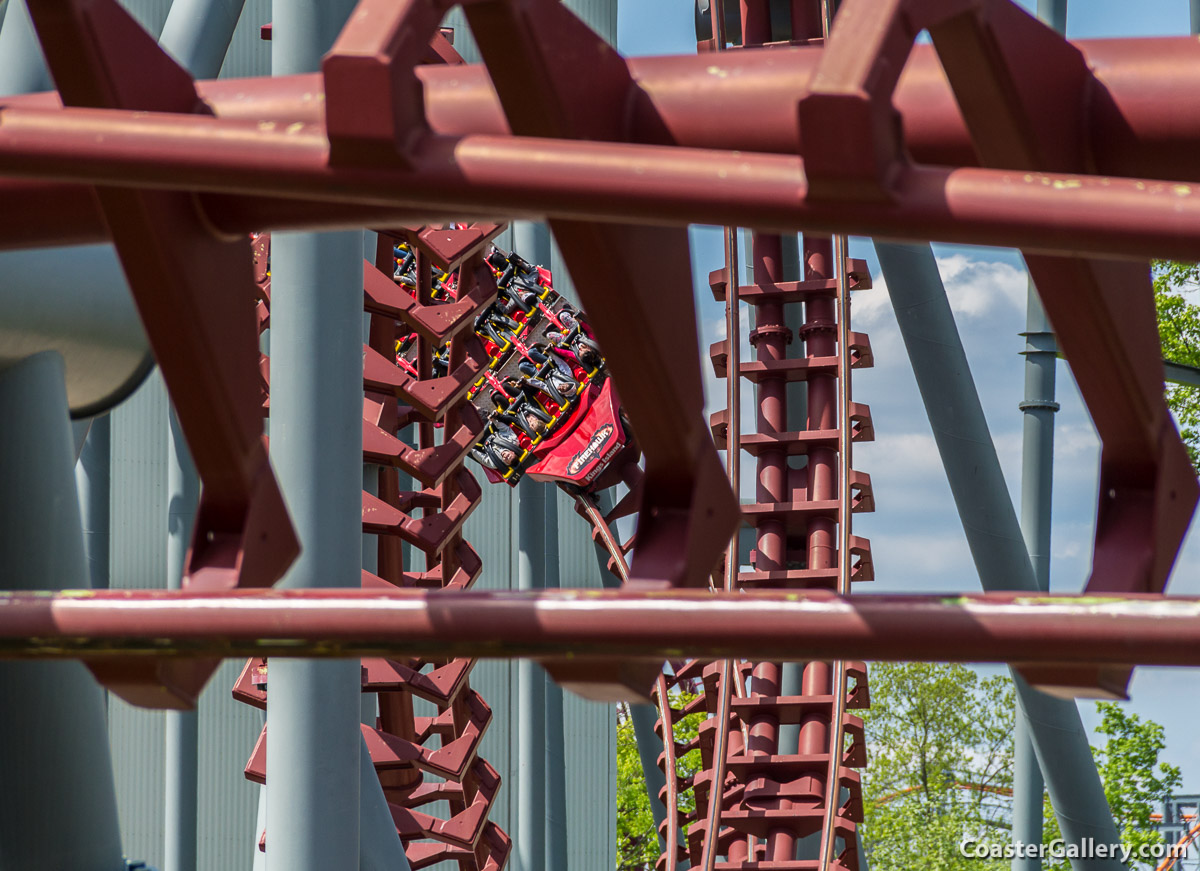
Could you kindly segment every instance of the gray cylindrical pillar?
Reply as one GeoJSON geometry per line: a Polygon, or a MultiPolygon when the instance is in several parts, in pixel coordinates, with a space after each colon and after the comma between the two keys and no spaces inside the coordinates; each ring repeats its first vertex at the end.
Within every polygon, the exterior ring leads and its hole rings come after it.
{"type": "MultiPolygon", "coordinates": [[[[1037,0],[1037,17],[1049,25],[1060,34],[1065,34],[1067,14],[1067,0],[1037,0]]],[[[1194,5],[1198,0],[1192,0],[1194,5]]]]}
{"type": "Polygon", "coordinates": [[[1036,589],[1030,562],[964,351],[931,249],[926,246],[874,243],[899,326],[966,534],[967,541],[985,589],[1036,589]]]}
{"type": "Polygon", "coordinates": [[[0,34],[0,95],[10,95],[52,90],[53,84],[26,5],[26,0],[9,0],[8,7],[0,34]]]}
{"type": "Polygon", "coordinates": [[[103,415],[92,420],[75,468],[76,484],[79,494],[85,553],[88,565],[90,582],[93,589],[103,589],[109,586],[110,528],[110,469],[111,421],[108,415],[103,415]]]}
{"type": "MultiPolygon", "coordinates": [[[[378,573],[378,535],[363,533],[361,537],[361,568],[374,574],[378,573]]],[[[378,711],[378,694],[370,692],[361,692],[360,697],[360,718],[362,723],[373,727],[377,725],[378,711]]],[[[375,496],[379,496],[379,466],[364,463],[362,467],[362,490],[375,496]]],[[[364,829],[364,840],[367,835],[364,829]]]]}
{"type": "MultiPolygon", "coordinates": [[[[517,752],[516,819],[513,845],[516,871],[542,871],[545,867],[545,673],[533,660],[522,659],[517,662],[517,752]]],[[[519,536],[518,565],[518,590],[542,589],[545,578],[545,519],[546,485],[526,477],[518,485],[518,514],[519,536]]]]}
{"type": "Polygon", "coordinates": [[[395,825],[387,804],[382,785],[377,775],[365,740],[360,739],[361,828],[362,834],[360,853],[359,871],[410,871],[410,867],[395,825]]]}
{"type": "MultiPolygon", "coordinates": [[[[930,247],[875,242],[888,290],[982,586],[987,591],[1017,590],[1038,591],[1035,577],[935,260],[930,247]]],[[[1117,843],[1117,834],[1075,703],[1035,692],[1014,672],[1016,691],[1065,841],[1082,844],[1084,837],[1111,844],[1117,843]]],[[[1105,859],[1071,860],[1075,871],[1122,868],[1118,861],[1105,859]]]]}
{"type": "MultiPolygon", "coordinates": [[[[568,832],[565,741],[563,707],[563,691],[557,683],[547,678],[545,682],[545,788],[546,818],[545,861],[547,869],[567,869],[568,832]]],[[[557,488],[547,486],[546,493],[544,565],[544,587],[557,588],[561,587],[559,542],[559,500],[557,488]]]]}
{"type": "MultiPolygon", "coordinates": [[[[359,587],[361,558],[361,429],[362,377],[361,363],[362,249],[361,232],[323,234],[278,233],[272,236],[272,340],[271,455],[303,551],[281,583],[283,587],[359,587]]],[[[267,784],[267,871],[315,871],[358,867],[360,854],[361,737],[359,728],[361,687],[360,662],[275,659],[269,665],[267,784]]],[[[273,6],[272,72],[277,76],[315,71],[353,6],[351,0],[286,0],[273,6]]]]}
{"type": "MultiPolygon", "coordinates": [[[[1025,395],[1020,407],[1023,413],[1022,477],[1020,524],[1038,588],[1046,592],[1049,587],[1054,434],[1054,415],[1059,406],[1055,399],[1057,352],[1056,341],[1035,286],[1031,279],[1028,284],[1025,341],[1025,395]]],[[[1042,843],[1044,782],[1029,733],[1027,718],[1018,711],[1014,731],[1013,810],[1012,840],[1015,846],[1042,843]]],[[[1038,16],[1061,34],[1066,32],[1066,0],[1038,0],[1038,16]]],[[[1018,850],[1011,863],[1012,871],[1040,871],[1042,860],[1018,850]]]]}
{"type": "Polygon", "coordinates": [[[160,36],[159,44],[198,79],[217,78],[244,5],[244,0],[173,0],[160,36]]]}
{"type": "MultiPolygon", "coordinates": [[[[1055,339],[1035,288],[1031,281],[1028,293],[1025,358],[1025,397],[1020,407],[1024,411],[1020,524],[1037,586],[1042,592],[1049,589],[1054,434],[1055,394],[1057,351],[1055,339]]],[[[1030,737],[1027,717],[1017,716],[1014,730],[1013,811],[1013,844],[1038,844],[1042,842],[1044,781],[1030,737]]],[[[1012,859],[1012,871],[1039,871],[1042,864],[1040,858],[1022,853],[1012,859]]]]}
{"type": "MultiPolygon", "coordinates": [[[[79,462],[84,446],[90,432],[92,420],[91,418],[84,418],[82,419],[73,419],[71,423],[74,448],[74,456],[77,464],[79,462]]],[[[77,484],[80,488],[80,499],[84,499],[83,489],[78,482],[79,473],[77,469],[77,484]]],[[[37,352],[31,352],[25,357],[37,352]]],[[[83,503],[81,500],[81,508],[83,503]]]]}
{"type": "MultiPolygon", "coordinates": [[[[102,691],[80,662],[0,662],[0,697],[6,701],[0,716],[0,868],[35,868],[47,871],[116,871],[124,869],[102,691]]],[[[74,475],[74,452],[65,392],[63,359],[55,352],[44,352],[0,371],[0,468],[0,560],[9,590],[49,590],[90,587],[74,475]]]]}
{"type": "MultiPolygon", "coordinates": [[[[164,871],[195,871],[197,864],[198,713],[193,711],[166,711],[165,724],[164,871]]],[[[170,589],[180,589],[199,498],[199,479],[177,416],[172,408],[169,413],[168,464],[168,497],[166,586],[170,589]]]]}

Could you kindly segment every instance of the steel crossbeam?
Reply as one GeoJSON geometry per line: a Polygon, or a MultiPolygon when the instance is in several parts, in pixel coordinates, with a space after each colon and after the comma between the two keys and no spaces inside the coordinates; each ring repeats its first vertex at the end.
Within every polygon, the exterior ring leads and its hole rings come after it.
{"type": "Polygon", "coordinates": [[[850,658],[877,660],[1200,666],[1200,599],[1147,594],[1119,596],[992,594],[953,595],[838,595],[822,591],[747,591],[729,594],[703,590],[514,592],[375,590],[252,590],[217,593],[134,590],[0,594],[0,658],[131,658],[235,656],[476,656],[492,658],[589,656],[604,659],[722,658],[728,656],[781,661],[850,658]]]}

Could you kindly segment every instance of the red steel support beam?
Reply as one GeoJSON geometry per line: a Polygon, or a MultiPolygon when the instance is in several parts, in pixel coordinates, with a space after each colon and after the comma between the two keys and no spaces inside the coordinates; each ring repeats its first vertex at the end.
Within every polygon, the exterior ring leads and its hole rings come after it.
{"type": "Polygon", "coordinates": [[[782,661],[856,659],[879,660],[1200,666],[1200,599],[1157,596],[1031,596],[1018,594],[841,596],[820,591],[715,593],[704,591],[639,592],[589,590],[542,592],[355,590],[251,590],[216,593],[137,590],[69,591],[58,593],[0,593],[0,658],[326,656],[473,656],[489,658],[551,657],[569,654],[621,659],[740,658],[782,661]]]}
{"type": "MultiPolygon", "coordinates": [[[[1087,170],[1087,132],[1080,113],[1065,108],[1081,104],[1095,83],[1082,54],[1057,33],[1008,0],[954,0],[936,5],[914,0],[847,0],[840,13],[838,33],[824,53],[810,94],[799,103],[802,126],[828,125],[831,133],[867,132],[864,147],[848,150],[833,135],[804,144],[811,198],[867,201],[892,201],[894,180],[910,165],[891,98],[918,33],[928,29],[984,165],[1028,172],[1087,170]]],[[[1095,258],[1037,256],[1025,249],[1026,262],[1072,367],[1102,443],[1099,507],[1092,574],[1086,588],[1092,592],[1145,592],[1162,591],[1200,493],[1194,471],[1162,396],[1163,373],[1148,262],[1114,264],[1095,258]]],[[[1104,682],[1120,686],[1129,677],[1115,672],[1104,682]]],[[[1081,686],[1095,685],[1096,676],[1080,673],[1081,686]]]]}
{"type": "MultiPolygon", "coordinates": [[[[805,94],[823,50],[816,47],[739,50],[722,59],[711,54],[627,59],[638,89],[630,96],[624,141],[758,152],[800,153],[804,133],[795,120],[794,103],[805,94]]],[[[1074,41],[1097,82],[1076,106],[1085,128],[1090,173],[1200,181],[1200,155],[1193,146],[1200,140],[1200,44],[1193,37],[1173,37],[1074,41]]],[[[913,159],[920,163],[973,167],[979,158],[932,45],[917,45],[901,75],[894,100],[913,159]]],[[[199,95],[215,116],[228,120],[321,122],[327,91],[319,73],[275,78],[213,80],[196,83],[199,95]]],[[[418,66],[429,130],[443,135],[503,135],[511,132],[487,72],[481,64],[457,67],[418,66]]],[[[0,97],[0,107],[56,109],[61,105],[53,93],[0,97]]]]}
{"type": "MultiPolygon", "coordinates": [[[[391,167],[328,167],[328,141],[319,127],[309,126],[290,134],[260,131],[257,124],[222,122],[199,116],[156,118],[116,112],[0,110],[0,171],[3,175],[210,192],[197,200],[214,227],[231,237],[263,229],[339,228],[484,218],[566,218],[622,223],[632,212],[649,225],[732,224],[782,232],[813,231],[1012,247],[1039,253],[1200,260],[1200,190],[1172,182],[1048,172],[910,167],[894,180],[891,203],[810,199],[803,163],[798,157],[522,137],[430,137],[420,147],[420,171],[391,167]]],[[[88,187],[0,180],[0,248],[107,241],[108,235],[88,187]]]]}
{"type": "MultiPolygon", "coordinates": [[[[270,586],[283,574],[300,549],[267,455],[258,385],[258,348],[254,302],[256,285],[249,241],[221,239],[194,206],[194,197],[185,191],[151,191],[109,185],[94,190],[94,197],[108,227],[203,483],[193,535],[185,561],[183,586],[188,589],[225,590],[241,586],[270,586]]],[[[192,79],[114,0],[32,0],[28,7],[64,102],[94,111],[119,110],[147,113],[186,113],[203,110],[192,79]]],[[[102,684],[130,702],[160,706],[192,706],[217,663],[163,661],[138,662],[139,669],[108,668],[109,663],[88,663],[102,684]]]]}
{"type": "MultiPolygon", "coordinates": [[[[584,213],[575,220],[550,220],[550,226],[602,345],[646,462],[637,525],[637,543],[630,566],[631,582],[698,587],[707,585],[710,570],[737,524],[738,508],[704,421],[702,380],[696,365],[700,353],[694,329],[678,329],[679,319],[692,324],[694,313],[689,246],[686,227],[650,227],[638,210],[625,207],[618,222],[601,222],[584,213]]],[[[522,137],[560,137],[565,145],[576,140],[621,140],[626,136],[627,108],[638,90],[626,60],[557,0],[527,0],[523,3],[473,3],[463,8],[490,71],[511,129],[522,137]]],[[[526,178],[555,170],[550,163],[521,167],[526,178]]],[[[645,182],[630,178],[625,190],[641,188],[645,182]]],[[[564,200],[574,195],[563,189],[564,200]]]]}

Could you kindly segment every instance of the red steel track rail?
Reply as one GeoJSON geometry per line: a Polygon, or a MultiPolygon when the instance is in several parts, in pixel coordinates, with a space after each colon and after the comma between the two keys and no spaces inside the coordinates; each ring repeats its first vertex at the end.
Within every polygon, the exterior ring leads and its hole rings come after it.
{"type": "MultiPolygon", "coordinates": [[[[496,298],[492,272],[482,259],[500,225],[379,231],[375,261],[363,261],[364,308],[371,317],[370,342],[364,346],[363,462],[379,465],[378,492],[363,491],[362,520],[364,532],[377,535],[377,573],[363,571],[364,590],[417,589],[468,590],[482,571],[481,559],[462,536],[462,526],[483,495],[463,460],[481,432],[481,422],[464,398],[486,356],[473,330],[475,316],[496,298]],[[394,246],[401,241],[415,254],[417,286],[411,291],[394,281],[394,246]],[[418,364],[415,376],[395,364],[396,345],[401,332],[417,334],[418,364]],[[434,301],[431,268],[457,272],[457,298],[434,301]],[[447,372],[439,377],[433,372],[434,353],[448,344],[447,372]],[[423,570],[406,562],[404,544],[425,564],[423,570]]],[[[487,816],[501,783],[500,776],[477,752],[492,718],[491,709],[468,682],[475,660],[467,656],[363,657],[363,692],[377,696],[378,718],[361,728],[410,865],[415,869],[454,860],[462,871],[499,871],[507,862],[511,839],[487,816]],[[434,716],[417,716],[418,699],[435,707],[434,716]],[[430,814],[439,801],[449,810],[443,817],[430,814]]],[[[234,688],[235,698],[267,710],[270,662],[258,655],[249,660],[234,688]]],[[[254,241],[260,330],[270,324],[270,239],[263,235],[254,241]]],[[[248,779],[265,783],[268,721],[245,768],[248,779]]],[[[264,356],[261,367],[266,377],[270,365],[264,356]]]]}
{"type": "MultiPolygon", "coordinates": [[[[736,535],[727,551],[723,577],[726,594],[745,588],[798,587],[848,591],[851,577],[870,580],[869,544],[850,535],[851,511],[872,509],[869,477],[849,471],[851,439],[871,437],[869,410],[850,401],[850,369],[871,362],[867,337],[848,330],[850,271],[865,275],[864,265],[847,262],[844,239],[805,235],[801,281],[785,282],[782,237],[756,232],[753,237],[753,284],[743,290],[754,314],[750,341],[756,360],[741,363],[741,288],[735,228],[726,228],[725,267],[711,279],[715,295],[726,302],[726,337],[710,351],[717,374],[727,378],[726,408],[711,421],[718,444],[727,448],[726,466],[735,492],[739,492],[741,452],[753,453],[757,461],[755,502],[743,507],[744,520],[756,530],[751,572],[742,572],[736,535]],[[805,380],[808,427],[791,433],[788,423],[788,383],[798,378],[805,380]],[[756,431],[742,435],[740,390],[744,377],[754,380],[757,391],[756,431]],[[804,305],[804,324],[795,336],[784,318],[785,308],[804,305]],[[804,466],[792,469],[789,457],[805,457],[804,466]],[[801,353],[790,357],[787,347],[795,341],[801,353]]],[[[864,764],[861,719],[845,720],[847,668],[842,661],[805,663],[799,696],[784,694],[781,662],[725,659],[713,664],[692,661],[658,683],[659,727],[668,749],[659,760],[667,777],[668,839],[680,822],[688,823],[689,863],[701,871],[753,868],[858,867],[854,824],[862,819],[857,776],[849,767],[864,764]],[[674,727],[680,718],[698,710],[708,713],[697,740],[705,769],[686,780],[676,766],[679,753],[674,727]],[[682,709],[672,709],[670,688],[693,685],[700,674],[706,691],[682,709]],[[780,746],[780,727],[789,721],[800,725],[798,747],[780,746]],[[821,838],[816,856],[798,856],[798,842],[814,833],[821,838]],[[688,816],[679,811],[679,794],[691,789],[696,809],[688,816]],[[846,725],[858,738],[847,753],[842,744],[846,725]],[[850,789],[851,801],[840,804],[842,789],[850,789]]],[[[744,45],[762,44],[771,36],[770,12],[765,4],[742,0],[740,10],[744,45]]],[[[822,39],[820,3],[793,4],[816,30],[793,32],[793,40],[822,39]]],[[[867,699],[864,667],[856,664],[853,701],[860,707],[867,699]]],[[[721,2],[711,5],[716,40],[707,47],[723,51],[721,2]]],[[[674,843],[669,841],[659,867],[671,871],[674,843]]]]}

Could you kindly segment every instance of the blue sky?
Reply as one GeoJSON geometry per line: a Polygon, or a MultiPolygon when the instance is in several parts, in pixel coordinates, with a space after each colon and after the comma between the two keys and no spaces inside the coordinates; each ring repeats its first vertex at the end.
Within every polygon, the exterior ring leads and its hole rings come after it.
{"type": "MultiPolygon", "coordinates": [[[[854,466],[872,475],[877,513],[856,518],[855,531],[872,539],[877,578],[869,592],[882,593],[978,590],[978,582],[900,338],[869,240],[852,239],[850,255],[869,259],[877,288],[859,294],[854,305],[853,328],[870,334],[876,366],[855,374],[854,399],[871,405],[877,441],[856,447],[854,466]]],[[[1020,256],[1011,250],[937,245],[935,250],[1014,502],[1019,499],[1021,435],[1022,360],[1026,275],[1020,256]]],[[[1078,592],[1088,576],[1095,507],[1098,442],[1065,362],[1058,365],[1058,399],[1062,406],[1056,422],[1052,589],[1059,592],[1078,592]]],[[[1162,724],[1168,733],[1165,759],[1184,768],[1184,792],[1200,792],[1200,736],[1196,731],[1200,669],[1138,669],[1132,685],[1131,709],[1162,724]]],[[[1089,0],[1068,6],[1068,36],[1082,38],[1187,34],[1189,25],[1187,0],[1089,0]]],[[[620,3],[617,45],[625,55],[689,54],[695,52],[691,0],[644,0],[620,3]]],[[[1176,595],[1200,595],[1200,534],[1191,533],[1167,589],[1176,595]]],[[[720,232],[714,228],[692,229],[694,272],[701,282],[721,263],[720,232]]],[[[702,349],[723,336],[723,310],[702,286],[697,293],[702,349]]],[[[723,388],[705,363],[710,409],[723,406],[723,388]]],[[[1079,708],[1089,729],[1098,722],[1093,703],[1083,702],[1079,708]]]]}

